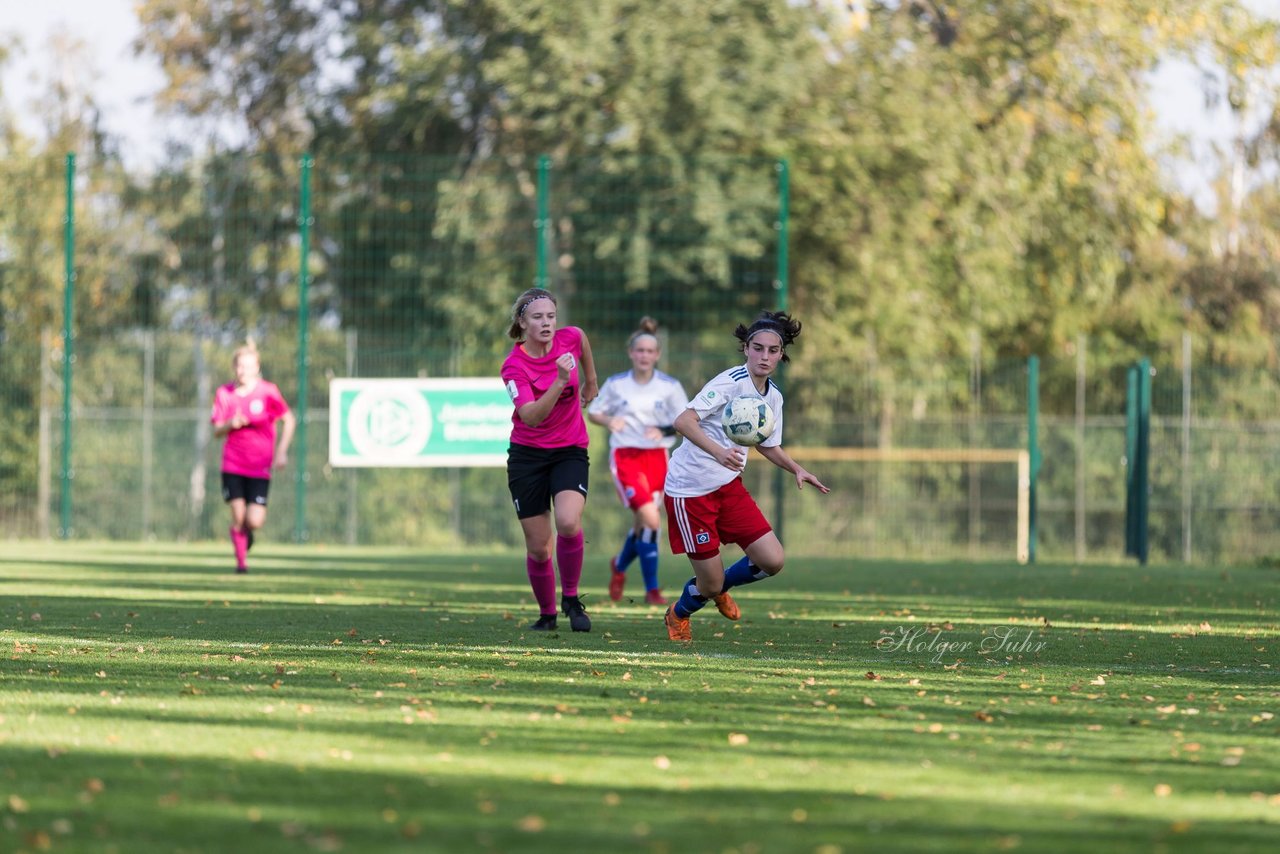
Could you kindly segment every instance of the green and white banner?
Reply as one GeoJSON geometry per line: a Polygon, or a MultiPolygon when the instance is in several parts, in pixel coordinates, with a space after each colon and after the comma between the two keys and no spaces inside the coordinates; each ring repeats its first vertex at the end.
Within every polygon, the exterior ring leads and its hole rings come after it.
{"type": "Polygon", "coordinates": [[[455,378],[451,379],[340,379],[330,381],[330,424],[329,463],[336,467],[494,467],[506,465],[513,405],[499,378],[455,378]]]}

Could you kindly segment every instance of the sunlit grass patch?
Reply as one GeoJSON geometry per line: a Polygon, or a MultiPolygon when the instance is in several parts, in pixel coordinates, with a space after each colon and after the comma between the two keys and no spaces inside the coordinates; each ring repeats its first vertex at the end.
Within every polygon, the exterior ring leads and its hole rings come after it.
{"type": "MultiPolygon", "coordinates": [[[[427,555],[400,550],[261,547],[249,577],[232,576],[218,547],[10,544],[0,566],[0,851],[423,851],[496,850],[790,851],[1062,849],[1260,851],[1280,832],[1276,656],[1280,575],[1264,569],[945,565],[805,561],[774,579],[737,591],[744,619],[730,624],[709,608],[695,617],[692,644],[667,641],[659,609],[604,597],[604,569],[586,577],[591,634],[527,632],[533,613],[521,555],[427,555]]],[[[669,557],[662,570],[669,588],[688,575],[669,557]]]]}

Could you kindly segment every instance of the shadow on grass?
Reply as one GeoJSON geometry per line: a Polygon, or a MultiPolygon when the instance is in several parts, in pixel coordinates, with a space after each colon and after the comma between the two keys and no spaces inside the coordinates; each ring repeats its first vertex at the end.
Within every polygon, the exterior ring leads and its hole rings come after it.
{"type": "MultiPolygon", "coordinates": [[[[1150,849],[1165,843],[1217,851],[1260,850],[1275,827],[1238,810],[1191,821],[1146,801],[1159,783],[1208,801],[1219,791],[1237,803],[1276,777],[1264,746],[1275,728],[1248,722],[1276,682],[1245,637],[1181,637],[1128,628],[1036,628],[1050,643],[1040,654],[962,663],[952,671],[914,655],[886,656],[874,646],[883,631],[914,613],[925,624],[953,614],[960,632],[1007,616],[1046,614],[1052,622],[1085,609],[1116,625],[1141,616],[1168,626],[1168,603],[1183,603],[1212,578],[1191,572],[1174,573],[1156,590],[1138,574],[1094,575],[1088,598],[1072,568],[1001,569],[958,575],[954,568],[865,567],[851,577],[819,564],[742,591],[743,624],[700,614],[691,646],[669,643],[656,610],[591,606],[595,632],[535,635],[524,628],[533,608],[512,558],[263,554],[268,571],[243,579],[215,577],[199,552],[172,550],[175,567],[135,566],[162,553],[144,550],[0,561],[0,634],[4,643],[0,780],[9,811],[0,829],[0,848],[142,851],[437,850],[809,850],[828,844],[845,850],[1150,849]],[[1192,692],[1201,696],[1194,718],[1155,713],[1143,694],[1185,707],[1192,692]],[[119,733],[119,753],[82,747],[119,733]],[[1234,744],[1247,747],[1230,768],[1216,762],[1234,744]],[[1122,803],[1105,795],[1108,785],[1137,793],[1122,803]],[[1205,757],[1170,750],[1194,739],[1205,757]],[[342,596],[386,599],[380,603],[343,603],[342,596]],[[1042,786],[1063,797],[1031,797],[1042,786]],[[12,593],[14,572],[28,591],[12,593]],[[732,732],[751,738],[731,748],[732,732]]],[[[1215,623],[1262,630],[1274,622],[1275,583],[1253,577],[1195,612],[1215,623]]]]}
{"type": "Polygon", "coordinates": [[[557,772],[575,764],[572,755],[547,764],[543,772],[472,772],[433,756],[407,772],[372,771],[335,762],[302,766],[248,758],[126,756],[78,749],[51,758],[46,752],[2,747],[0,766],[8,770],[9,816],[0,832],[0,848],[69,850],[174,851],[601,851],[670,849],[691,852],[736,850],[795,851],[831,846],[844,850],[983,851],[1017,846],[1029,850],[1147,850],[1161,842],[1206,846],[1213,851],[1265,851],[1273,829],[1260,822],[1189,822],[1117,816],[1104,809],[1022,804],[1013,812],[967,792],[940,793],[935,797],[877,797],[819,787],[802,778],[787,781],[785,789],[752,787],[750,778],[702,785],[692,792],[676,773],[667,785],[643,784],[625,776],[593,786],[559,782],[557,772]]]}

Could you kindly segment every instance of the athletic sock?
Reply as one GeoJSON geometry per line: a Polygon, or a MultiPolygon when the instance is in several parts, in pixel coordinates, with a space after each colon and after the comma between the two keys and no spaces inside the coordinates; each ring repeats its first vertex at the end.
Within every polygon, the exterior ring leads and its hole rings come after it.
{"type": "Polygon", "coordinates": [[[636,538],[634,529],[628,532],[628,533],[621,550],[617,556],[615,564],[615,569],[624,573],[631,563],[637,557],[636,538]]]}
{"type": "Polygon", "coordinates": [[[650,528],[642,528],[639,539],[635,546],[635,550],[638,554],[646,591],[658,589],[658,576],[659,550],[657,541],[658,530],[650,528]]]}
{"type": "Polygon", "coordinates": [[[556,562],[559,570],[562,595],[568,597],[577,597],[579,584],[582,573],[584,542],[583,532],[579,531],[575,536],[567,537],[557,534],[556,549],[556,562]]]}
{"type": "Polygon", "coordinates": [[[555,578],[553,564],[549,558],[545,560],[537,560],[526,554],[526,564],[528,577],[541,615],[554,617],[557,613],[557,607],[555,599],[555,578]]]}
{"type": "Polygon", "coordinates": [[[235,557],[237,570],[244,570],[246,566],[247,538],[244,532],[233,525],[229,529],[229,533],[233,546],[235,557]]]}
{"type": "Polygon", "coordinates": [[[734,587],[738,587],[754,583],[768,577],[769,574],[752,564],[748,557],[744,556],[726,570],[724,578],[724,585],[721,592],[727,591],[734,587]]]}
{"type": "Polygon", "coordinates": [[[696,584],[696,578],[690,578],[686,584],[678,600],[673,607],[675,615],[685,620],[706,605],[708,598],[699,594],[696,584]]]}

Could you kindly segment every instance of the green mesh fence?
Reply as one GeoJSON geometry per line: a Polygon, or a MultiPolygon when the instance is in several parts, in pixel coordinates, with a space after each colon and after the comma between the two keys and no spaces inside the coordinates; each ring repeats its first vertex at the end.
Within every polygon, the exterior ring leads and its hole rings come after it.
{"type": "MultiPolygon", "coordinates": [[[[66,163],[56,157],[5,179],[0,212],[0,440],[0,535],[193,541],[223,537],[227,523],[218,478],[220,448],[207,423],[213,390],[231,379],[231,351],[247,337],[255,338],[265,373],[296,407],[308,401],[292,468],[273,479],[266,539],[444,548],[509,548],[521,544],[501,469],[342,469],[328,466],[328,381],[342,377],[493,377],[511,343],[505,336],[509,305],[524,288],[543,282],[560,296],[562,321],[583,327],[591,337],[601,378],[628,367],[624,343],[643,314],[661,322],[665,369],[691,392],[739,358],[732,327],[785,299],[783,174],[776,162],[733,159],[572,161],[353,156],[342,161],[225,157],[155,175],[144,185],[90,159],[76,163],[73,379],[70,399],[64,395],[63,271],[66,163]]],[[[1151,354],[1156,369],[1152,434],[1151,550],[1153,560],[1244,561],[1280,554],[1280,472],[1273,454],[1278,385],[1269,374],[1194,369],[1186,380],[1177,354],[1151,354]]],[[[1017,468],[1009,462],[883,462],[817,460],[807,465],[834,489],[829,496],[797,491],[759,458],[749,468],[747,482],[796,554],[1013,560],[1016,536],[1017,468]]],[[[937,366],[922,380],[868,352],[861,364],[824,353],[823,342],[802,338],[781,381],[787,395],[788,448],[1021,449],[1027,446],[1027,361],[977,358],[937,366]]],[[[1072,357],[1042,357],[1037,540],[1039,559],[1120,559],[1124,534],[1124,368],[1072,357]]],[[[614,548],[631,518],[612,497],[603,431],[593,430],[593,492],[586,523],[589,546],[601,555],[614,548]]],[[[806,297],[802,282],[789,293],[802,320],[806,297]]]]}

